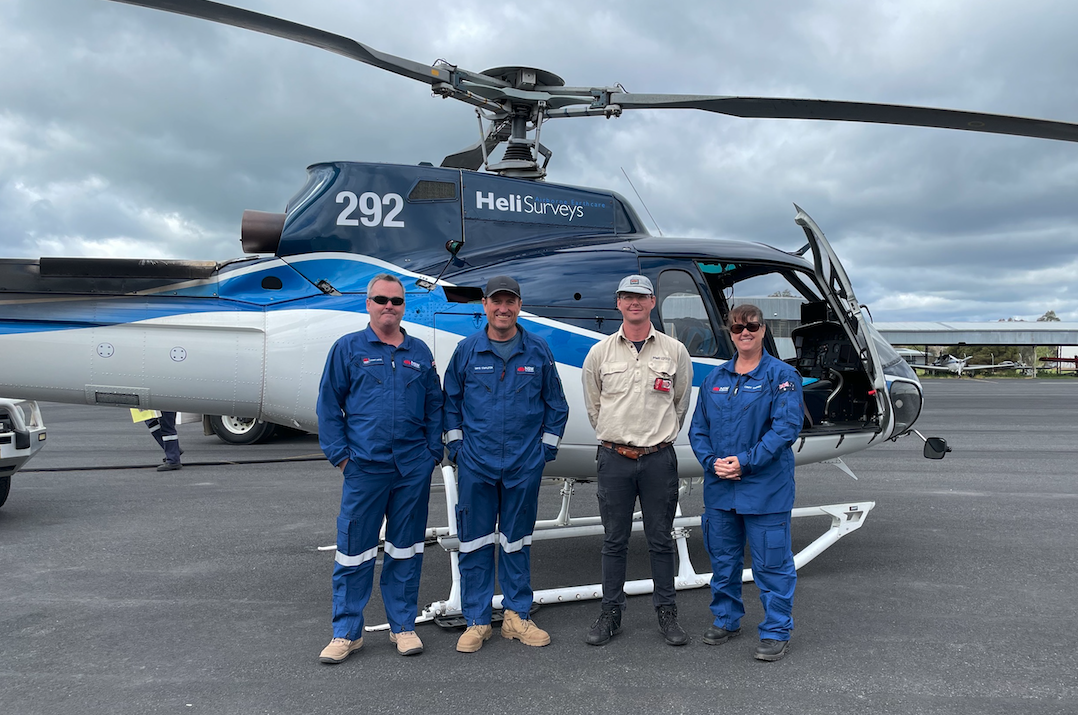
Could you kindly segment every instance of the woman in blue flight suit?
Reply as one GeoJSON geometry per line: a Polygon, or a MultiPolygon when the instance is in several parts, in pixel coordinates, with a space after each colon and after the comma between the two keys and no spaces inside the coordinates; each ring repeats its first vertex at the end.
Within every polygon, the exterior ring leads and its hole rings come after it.
{"type": "Polygon", "coordinates": [[[801,377],[794,368],[763,351],[766,329],[760,308],[744,303],[730,310],[729,325],[737,356],[714,369],[701,386],[690,428],[690,442],[705,471],[703,535],[713,568],[711,609],[715,619],[702,638],[706,644],[718,645],[740,634],[740,620],[744,613],[741,578],[746,537],[752,553],[752,571],[766,615],[758,628],[761,642],[753,657],[770,662],[785,656],[794,622],[791,616],[796,577],[791,544],[790,521],[795,492],[793,443],[799,435],[803,417],[801,377]]]}

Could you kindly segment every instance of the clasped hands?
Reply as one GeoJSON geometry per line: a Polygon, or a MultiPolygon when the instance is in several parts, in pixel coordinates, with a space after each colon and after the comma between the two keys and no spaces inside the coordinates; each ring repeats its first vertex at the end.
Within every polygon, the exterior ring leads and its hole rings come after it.
{"type": "Polygon", "coordinates": [[[715,473],[719,479],[740,480],[742,472],[738,458],[734,456],[716,459],[713,468],[715,473]]]}

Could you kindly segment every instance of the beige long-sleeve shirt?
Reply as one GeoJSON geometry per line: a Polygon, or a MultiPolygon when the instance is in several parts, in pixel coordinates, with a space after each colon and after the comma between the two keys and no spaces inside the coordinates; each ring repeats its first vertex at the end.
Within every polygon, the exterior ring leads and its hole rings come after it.
{"type": "Polygon", "coordinates": [[[589,419],[599,440],[641,447],[647,447],[674,441],[683,423],[689,406],[693,373],[691,361],[685,346],[675,339],[652,328],[639,354],[621,330],[594,345],[584,360],[582,375],[585,401],[589,419]]]}

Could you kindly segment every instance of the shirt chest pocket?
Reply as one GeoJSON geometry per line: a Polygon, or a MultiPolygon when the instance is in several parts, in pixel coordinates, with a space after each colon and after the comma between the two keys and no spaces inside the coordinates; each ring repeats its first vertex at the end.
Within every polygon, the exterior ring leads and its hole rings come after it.
{"type": "Polygon", "coordinates": [[[612,361],[603,363],[600,367],[601,387],[602,392],[611,395],[618,395],[626,393],[631,389],[632,375],[627,361],[612,361]]]}
{"type": "Polygon", "coordinates": [[[677,365],[675,361],[663,356],[649,357],[646,374],[648,383],[645,388],[655,395],[661,397],[672,397],[674,388],[677,365]]]}

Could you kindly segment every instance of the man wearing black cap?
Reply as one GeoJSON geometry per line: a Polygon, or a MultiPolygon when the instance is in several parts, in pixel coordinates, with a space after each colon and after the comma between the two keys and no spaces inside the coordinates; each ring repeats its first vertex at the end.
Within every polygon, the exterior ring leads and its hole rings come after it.
{"type": "Polygon", "coordinates": [[[550,636],[531,621],[530,547],[537,509],[538,491],[545,463],[555,458],[569,411],[553,357],[546,341],[516,324],[522,306],[519,283],[505,275],[489,279],[482,302],[488,322],[484,329],[460,341],[450,361],[444,378],[446,443],[451,460],[457,463],[459,488],[457,512],[462,609],[468,628],[457,641],[458,652],[477,652],[492,635],[492,600],[494,593],[495,550],[499,548],[498,577],[503,597],[504,617],[500,635],[533,646],[546,646],[550,636]]]}

